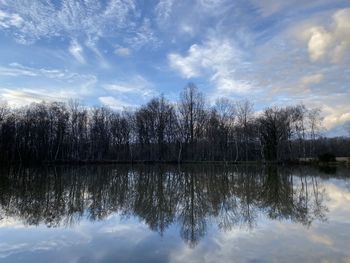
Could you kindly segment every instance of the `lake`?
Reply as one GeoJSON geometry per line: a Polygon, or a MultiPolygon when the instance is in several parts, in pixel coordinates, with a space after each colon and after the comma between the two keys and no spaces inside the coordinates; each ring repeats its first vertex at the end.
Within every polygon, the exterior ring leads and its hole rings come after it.
{"type": "Polygon", "coordinates": [[[0,262],[210,262],[350,262],[350,169],[345,167],[320,167],[298,166],[294,167],[262,166],[184,165],[180,166],[154,165],[86,165],[88,166],[25,167],[1,168],[0,173],[0,262]]]}

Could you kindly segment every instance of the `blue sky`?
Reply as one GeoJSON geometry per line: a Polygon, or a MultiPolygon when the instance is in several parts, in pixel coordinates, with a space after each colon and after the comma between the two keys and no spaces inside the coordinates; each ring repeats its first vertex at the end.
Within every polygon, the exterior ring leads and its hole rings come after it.
{"type": "Polygon", "coordinates": [[[145,103],[152,97],[163,93],[171,102],[177,100],[179,93],[189,81],[194,82],[208,97],[208,102],[212,103],[217,97],[228,97],[236,100],[247,98],[254,102],[256,112],[267,106],[303,103],[310,107],[321,107],[324,115],[324,126],[336,134],[343,134],[342,126],[350,120],[350,0],[316,0],[312,1],[298,0],[236,0],[161,0],[157,1],[115,0],[98,1],[94,0],[0,0],[0,99],[14,106],[24,105],[36,101],[65,100],[69,98],[79,99],[87,105],[106,105],[117,110],[145,103]]]}

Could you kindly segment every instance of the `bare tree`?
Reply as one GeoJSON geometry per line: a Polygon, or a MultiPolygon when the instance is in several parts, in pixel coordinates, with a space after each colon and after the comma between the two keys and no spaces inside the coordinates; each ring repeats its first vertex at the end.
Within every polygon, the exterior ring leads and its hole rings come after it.
{"type": "Polygon", "coordinates": [[[322,120],[320,109],[308,109],[303,105],[284,107],[273,107],[265,109],[261,115],[257,117],[253,114],[253,105],[248,100],[235,102],[226,98],[218,99],[212,107],[207,106],[205,96],[190,82],[181,93],[179,102],[172,104],[162,96],[151,99],[148,103],[138,108],[120,112],[104,107],[86,108],[77,101],[72,100],[67,103],[57,102],[41,102],[18,108],[12,108],[5,103],[0,103],[0,163],[59,161],[102,161],[106,160],[125,161],[239,161],[262,160],[285,161],[329,152],[339,156],[350,156],[350,139],[345,137],[333,138],[325,138],[321,136],[322,120]]]}
{"type": "Polygon", "coordinates": [[[310,110],[309,110],[307,115],[308,125],[310,137],[311,142],[309,155],[313,157],[315,157],[315,145],[317,137],[321,134],[319,134],[322,129],[322,121],[321,110],[318,108],[314,108],[310,110]]]}
{"type": "Polygon", "coordinates": [[[243,100],[245,101],[241,101],[237,102],[236,106],[237,114],[237,137],[241,138],[240,139],[240,143],[244,145],[244,160],[247,161],[248,159],[248,146],[250,138],[250,129],[249,129],[252,119],[253,115],[253,104],[247,100],[243,100]]]}
{"type": "Polygon", "coordinates": [[[181,128],[183,129],[184,139],[186,144],[189,144],[189,148],[190,152],[189,154],[190,158],[194,158],[195,143],[202,138],[204,132],[205,114],[205,99],[203,94],[199,92],[197,87],[193,83],[189,83],[181,93],[180,96],[180,101],[178,106],[179,114],[180,112],[181,128]]]}

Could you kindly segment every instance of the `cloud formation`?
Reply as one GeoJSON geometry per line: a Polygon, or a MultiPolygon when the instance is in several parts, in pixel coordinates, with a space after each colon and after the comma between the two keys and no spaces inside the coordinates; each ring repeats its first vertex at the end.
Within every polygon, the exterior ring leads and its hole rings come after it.
{"type": "Polygon", "coordinates": [[[280,1],[266,0],[231,1],[227,0],[157,0],[146,4],[135,0],[0,0],[0,86],[8,98],[28,98],[47,94],[60,96],[56,91],[72,91],[76,94],[66,93],[86,100],[89,105],[102,104],[107,105],[139,105],[160,92],[173,99],[177,98],[180,89],[189,81],[193,81],[213,100],[221,96],[242,99],[246,97],[255,103],[257,112],[266,106],[303,103],[309,106],[323,106],[326,127],[333,128],[349,121],[347,102],[350,98],[350,3],[346,0],[320,0],[307,2],[303,0],[280,1]]]}
{"type": "Polygon", "coordinates": [[[83,64],[85,63],[85,59],[83,55],[83,49],[80,44],[79,44],[77,40],[72,40],[69,49],[69,51],[74,58],[79,62],[83,64]]]}
{"type": "Polygon", "coordinates": [[[117,110],[123,110],[128,108],[132,108],[136,107],[136,105],[128,103],[124,101],[111,96],[101,96],[103,97],[99,97],[99,101],[104,105],[107,106],[112,109],[117,110]]]}
{"type": "Polygon", "coordinates": [[[126,57],[130,55],[131,53],[130,49],[125,47],[118,46],[114,51],[115,54],[119,56],[126,57]]]}
{"type": "Polygon", "coordinates": [[[171,53],[167,56],[171,67],[180,73],[184,77],[188,79],[207,75],[216,88],[221,91],[237,93],[248,91],[250,88],[248,84],[245,84],[239,80],[235,79],[235,68],[241,61],[241,54],[240,50],[236,48],[233,42],[228,39],[222,38],[217,38],[211,35],[202,45],[195,44],[191,45],[187,52],[187,55],[181,55],[177,53],[171,53]]]}
{"type": "Polygon", "coordinates": [[[332,17],[332,23],[330,26],[314,25],[310,25],[306,26],[301,32],[300,38],[307,43],[308,51],[311,62],[324,61],[335,63],[339,63],[349,58],[350,48],[350,8],[340,10],[334,13],[332,17]]]}
{"type": "Polygon", "coordinates": [[[91,95],[97,82],[97,77],[93,75],[76,73],[65,70],[27,67],[17,63],[13,63],[7,66],[0,66],[0,78],[14,78],[19,79],[24,78],[27,82],[18,84],[14,83],[5,85],[3,84],[0,85],[0,100],[4,100],[13,106],[21,106],[29,104],[33,102],[50,101],[65,101],[71,98],[79,99],[83,99],[91,95]],[[51,84],[47,85],[48,80],[51,84]]]}
{"type": "Polygon", "coordinates": [[[114,93],[120,93],[127,94],[140,95],[144,97],[151,97],[156,95],[157,93],[154,88],[154,84],[150,82],[140,75],[137,75],[127,80],[119,81],[115,81],[112,83],[104,85],[104,89],[107,91],[114,93]]]}
{"type": "Polygon", "coordinates": [[[62,0],[60,4],[57,4],[53,1],[44,1],[46,2],[36,1],[14,0],[12,1],[6,1],[2,8],[0,15],[0,21],[3,21],[2,26],[7,28],[14,27],[18,42],[30,43],[45,37],[49,37],[62,35],[64,36],[68,35],[75,36],[82,34],[88,36],[101,36],[120,29],[127,26],[127,21],[135,9],[135,3],[131,0],[111,0],[104,4],[96,0],[89,0],[85,1],[81,0],[62,0]]]}

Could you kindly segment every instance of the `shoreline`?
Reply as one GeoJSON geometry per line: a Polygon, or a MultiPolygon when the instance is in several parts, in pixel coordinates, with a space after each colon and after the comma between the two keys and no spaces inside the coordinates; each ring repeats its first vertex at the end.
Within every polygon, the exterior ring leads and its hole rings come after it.
{"type": "Polygon", "coordinates": [[[137,160],[127,161],[111,160],[105,159],[107,160],[59,160],[53,161],[31,162],[23,162],[1,163],[0,167],[11,166],[22,166],[55,165],[244,165],[248,166],[267,165],[292,166],[346,166],[346,167],[350,166],[350,162],[342,161],[323,162],[314,160],[310,161],[300,161],[296,160],[292,161],[180,161],[182,162],[174,161],[153,161],[137,160]]]}

